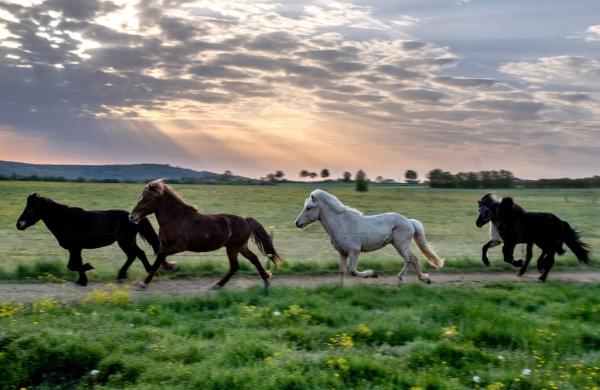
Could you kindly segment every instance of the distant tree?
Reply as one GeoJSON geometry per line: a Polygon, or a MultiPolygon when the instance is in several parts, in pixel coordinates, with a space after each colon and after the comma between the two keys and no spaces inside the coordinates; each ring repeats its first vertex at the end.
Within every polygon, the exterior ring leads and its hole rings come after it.
{"type": "Polygon", "coordinates": [[[309,177],[312,179],[316,178],[318,176],[316,172],[309,172],[309,177]]]}
{"type": "Polygon", "coordinates": [[[417,172],[413,170],[410,169],[405,172],[405,179],[412,180],[416,180],[418,176],[417,172]]]}
{"type": "Polygon", "coordinates": [[[330,173],[328,169],[325,168],[321,170],[320,176],[325,179],[329,177],[330,175],[330,173]]]}
{"type": "Polygon", "coordinates": [[[377,176],[375,180],[380,183],[382,183],[385,179],[380,175],[378,176],[377,176]]]}
{"type": "Polygon", "coordinates": [[[310,173],[307,170],[303,169],[300,173],[299,175],[301,178],[305,178],[309,176],[310,173]]]}
{"type": "Polygon", "coordinates": [[[429,180],[429,186],[435,188],[455,188],[455,177],[450,172],[444,171],[440,169],[435,169],[430,171],[427,176],[429,180]]]}
{"type": "Polygon", "coordinates": [[[355,177],[355,181],[356,185],[355,184],[356,191],[363,192],[369,191],[368,190],[368,183],[366,175],[364,171],[360,170],[356,173],[355,177]]]}
{"type": "Polygon", "coordinates": [[[230,170],[225,170],[219,177],[219,181],[226,183],[228,183],[232,180],[233,174],[230,170]]]}
{"type": "Polygon", "coordinates": [[[352,176],[350,172],[346,171],[343,173],[343,177],[342,180],[347,183],[352,181],[351,180],[352,176]]]}
{"type": "Polygon", "coordinates": [[[278,169],[275,173],[275,178],[278,178],[276,179],[281,180],[285,175],[285,173],[283,171],[279,170],[278,169]]]}

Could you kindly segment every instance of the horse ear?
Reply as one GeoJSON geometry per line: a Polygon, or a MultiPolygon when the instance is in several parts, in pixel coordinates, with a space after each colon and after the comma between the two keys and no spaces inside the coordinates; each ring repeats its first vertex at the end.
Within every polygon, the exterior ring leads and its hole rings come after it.
{"type": "Polygon", "coordinates": [[[40,197],[39,193],[38,192],[34,192],[29,195],[28,194],[28,199],[36,199],[40,197]]]}
{"type": "Polygon", "coordinates": [[[311,193],[310,198],[314,203],[315,199],[315,198],[313,194],[312,195],[311,193]]]}

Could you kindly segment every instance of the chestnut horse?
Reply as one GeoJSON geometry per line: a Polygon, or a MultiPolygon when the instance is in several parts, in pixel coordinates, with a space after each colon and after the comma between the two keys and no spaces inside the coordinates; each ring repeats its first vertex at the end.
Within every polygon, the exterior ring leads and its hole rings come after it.
{"type": "Polygon", "coordinates": [[[155,214],[159,225],[159,237],[160,245],[156,259],[144,281],[140,283],[140,287],[144,288],[150,283],[162,262],[170,255],[186,251],[201,252],[213,251],[225,247],[230,264],[229,271],[212,288],[223,287],[239,268],[238,254],[241,254],[255,266],[263,280],[266,291],[272,274],[265,270],[257,257],[248,247],[248,241],[252,237],[260,251],[276,264],[280,262],[281,258],[273,246],[271,238],[262,225],[252,218],[246,218],[229,214],[216,214],[206,215],[199,213],[195,207],[187,203],[176,194],[172,188],[165,183],[163,178],[151,182],[146,185],[136,205],[129,215],[129,221],[136,222],[153,213],[155,214]]]}

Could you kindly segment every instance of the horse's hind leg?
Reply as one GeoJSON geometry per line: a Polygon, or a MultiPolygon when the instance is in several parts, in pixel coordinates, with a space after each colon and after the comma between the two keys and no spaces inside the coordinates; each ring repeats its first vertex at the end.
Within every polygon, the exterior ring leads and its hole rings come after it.
{"type": "Polygon", "coordinates": [[[524,263],[520,269],[517,274],[517,276],[522,276],[526,271],[531,260],[533,254],[532,251],[533,243],[529,242],[528,241],[526,248],[526,258],[524,263]]]}
{"type": "Polygon", "coordinates": [[[375,278],[378,276],[377,275],[373,270],[369,269],[362,271],[358,271],[357,269],[358,257],[360,253],[359,251],[352,251],[348,253],[348,258],[350,262],[350,271],[353,276],[357,276],[365,278],[369,278],[370,277],[375,278]]]}
{"type": "MultiPolygon", "coordinates": [[[[126,262],[123,265],[119,270],[117,280],[121,281],[127,278],[127,272],[136,257],[136,250],[137,246],[134,239],[129,238],[127,239],[122,239],[117,242],[119,246],[127,256],[126,262]]],[[[150,265],[146,258],[146,264],[143,265],[146,267],[146,271],[149,271],[150,265]]]]}
{"type": "Polygon", "coordinates": [[[239,268],[238,254],[239,248],[233,248],[229,247],[226,249],[228,258],[230,263],[230,267],[228,271],[219,282],[218,282],[211,288],[216,289],[224,286],[236,272],[239,268]]]}
{"type": "Polygon", "coordinates": [[[254,265],[263,280],[265,291],[267,291],[270,283],[269,279],[270,279],[271,275],[270,271],[266,271],[263,267],[260,261],[256,255],[247,247],[246,247],[242,249],[241,248],[240,253],[254,265]]]}
{"type": "Polygon", "coordinates": [[[540,281],[545,282],[549,272],[553,266],[555,261],[554,256],[554,251],[550,249],[547,254],[545,262],[546,266],[545,264],[544,272],[539,278],[540,281]]]}

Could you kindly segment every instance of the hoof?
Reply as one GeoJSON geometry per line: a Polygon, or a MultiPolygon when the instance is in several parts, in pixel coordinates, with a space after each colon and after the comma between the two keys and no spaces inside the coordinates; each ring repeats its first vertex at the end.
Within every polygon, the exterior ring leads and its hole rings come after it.
{"type": "Polygon", "coordinates": [[[397,280],[397,284],[400,285],[406,283],[405,279],[402,277],[398,277],[397,280]]]}
{"type": "Polygon", "coordinates": [[[432,282],[429,278],[426,280],[426,284],[431,284],[432,282]]]}
{"type": "Polygon", "coordinates": [[[127,281],[127,277],[121,278],[121,277],[117,279],[117,283],[120,284],[122,284],[126,282],[127,281]]]}
{"type": "Polygon", "coordinates": [[[490,263],[488,259],[487,258],[483,258],[482,261],[485,266],[488,267],[490,266],[490,263]]]}
{"type": "Polygon", "coordinates": [[[139,289],[144,290],[147,288],[147,284],[143,281],[142,281],[138,283],[137,286],[139,289]]]}
{"type": "Polygon", "coordinates": [[[213,284],[209,289],[209,290],[214,291],[219,289],[223,287],[217,283],[213,284]]]}
{"type": "Polygon", "coordinates": [[[370,275],[370,278],[378,278],[378,274],[374,272],[370,275]]]}
{"type": "Polygon", "coordinates": [[[87,281],[78,281],[80,280],[73,282],[73,285],[76,286],[80,286],[84,287],[87,286],[87,281]]]}
{"type": "Polygon", "coordinates": [[[544,283],[545,283],[546,280],[547,279],[542,276],[541,275],[538,279],[539,282],[544,283]]]}
{"type": "Polygon", "coordinates": [[[272,276],[272,272],[269,270],[265,270],[265,272],[267,276],[267,277],[269,280],[272,276]]]}

